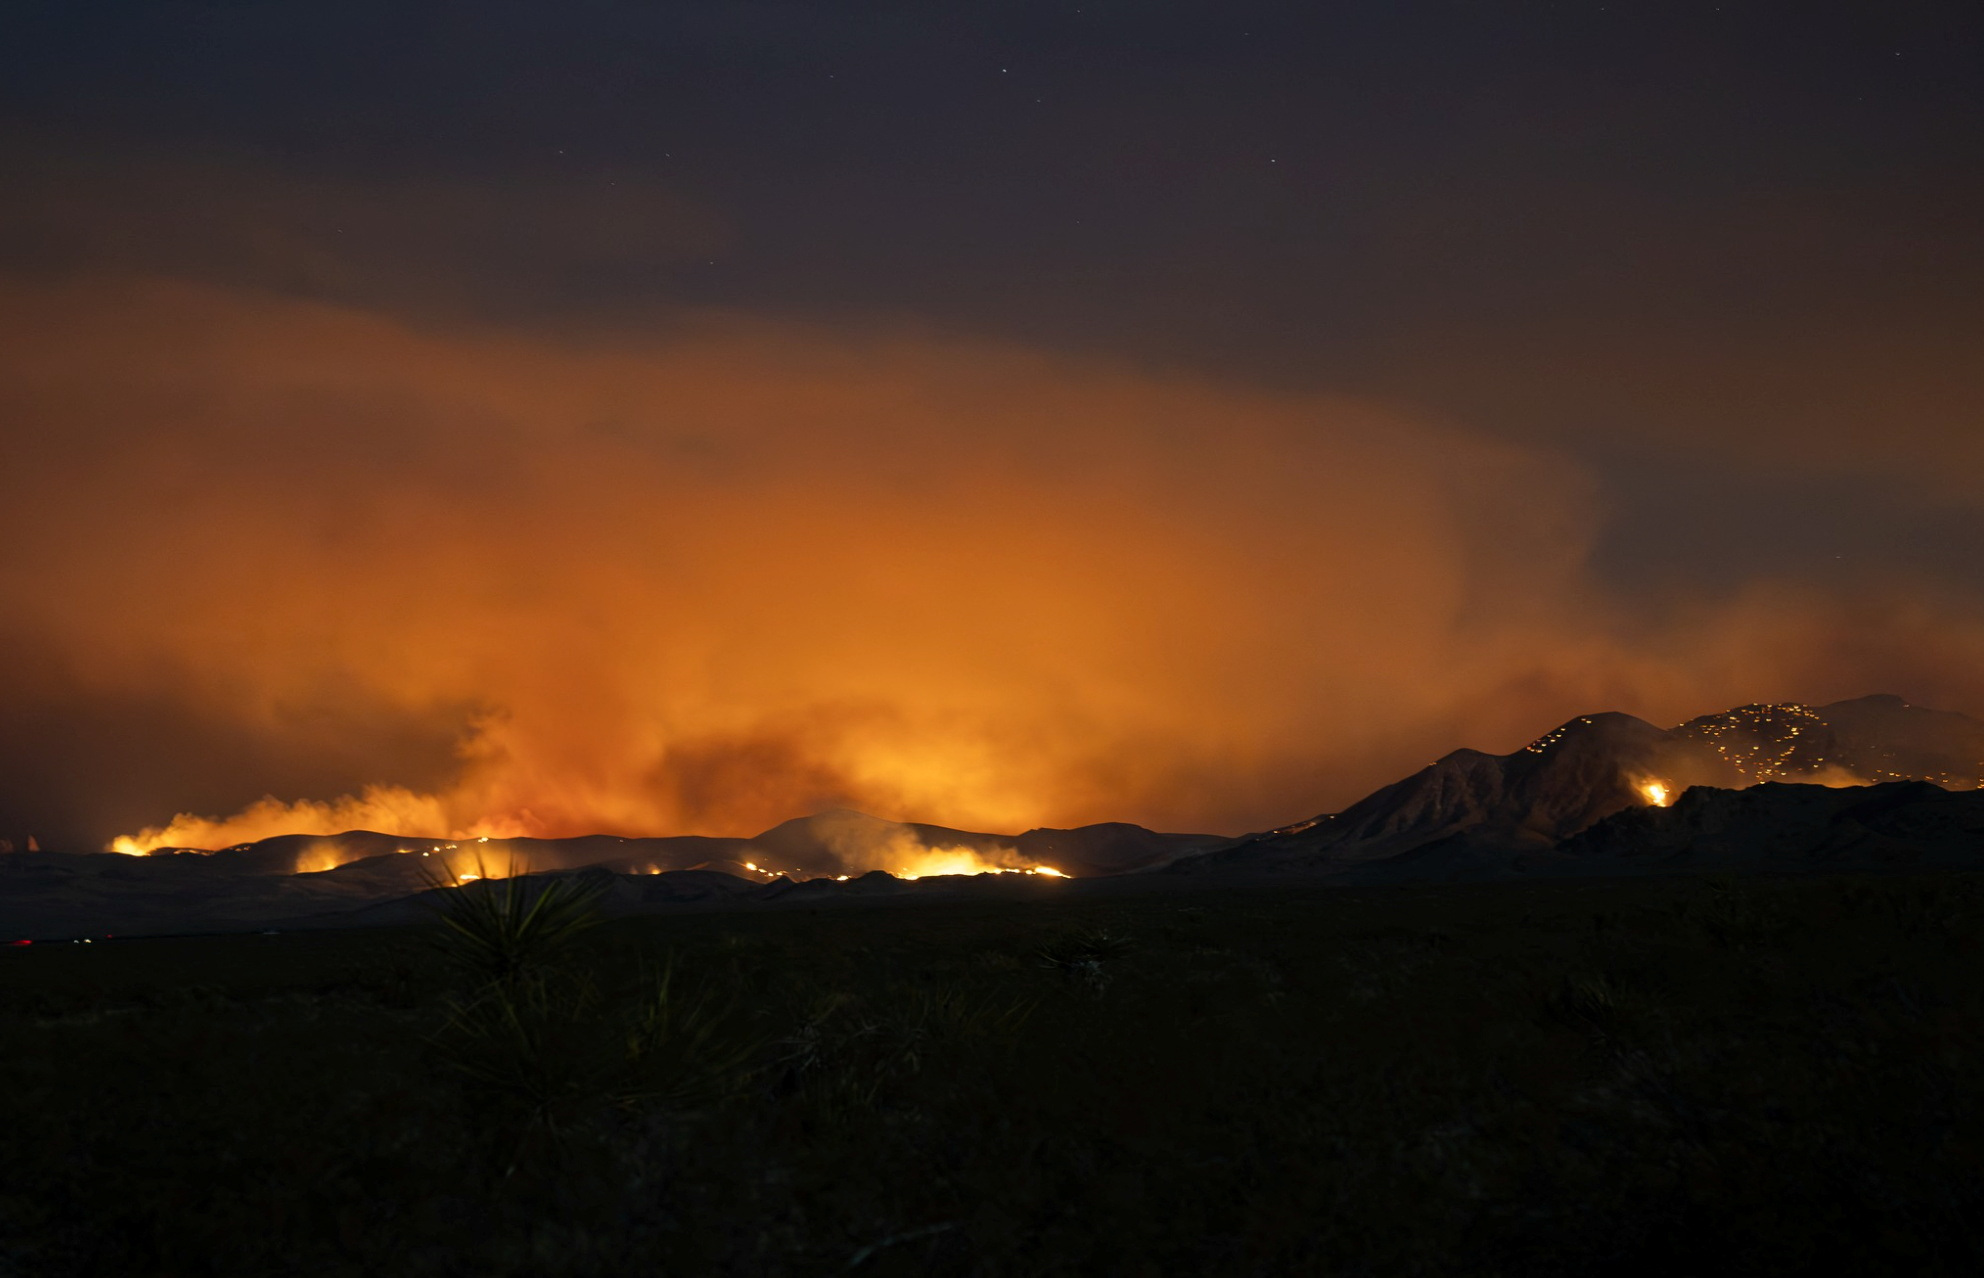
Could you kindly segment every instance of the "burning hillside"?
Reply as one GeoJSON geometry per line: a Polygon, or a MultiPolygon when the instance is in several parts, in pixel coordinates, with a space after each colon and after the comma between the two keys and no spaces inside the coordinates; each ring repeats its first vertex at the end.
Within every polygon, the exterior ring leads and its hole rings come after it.
{"type": "Polygon", "coordinates": [[[1505,756],[1461,749],[1341,810],[1245,838],[1159,833],[1122,822],[1001,834],[886,820],[841,808],[787,821],[750,836],[413,837],[396,832],[291,833],[209,849],[123,847],[136,856],[84,856],[23,852],[0,858],[0,918],[11,928],[145,929],[412,920],[398,903],[439,885],[466,886],[527,871],[606,876],[612,908],[630,910],[996,891],[1067,877],[1074,892],[1166,866],[1187,875],[1317,872],[1351,882],[1503,877],[1524,873],[1634,873],[1711,865],[1787,868],[1975,859],[1974,829],[1984,828],[1977,760],[1984,755],[1984,724],[1881,696],[1823,705],[1747,705],[1664,730],[1627,714],[1581,715],[1505,756]]]}
{"type": "Polygon", "coordinates": [[[1791,781],[1840,784],[1866,784],[1889,781],[1924,780],[1946,789],[1974,789],[1984,784],[1984,725],[1962,714],[1913,706],[1893,695],[1876,695],[1815,708],[1801,704],[1749,705],[1687,721],[1674,729],[1676,735],[1707,747],[1744,782],[1791,781]]]}
{"type": "Polygon", "coordinates": [[[1984,778],[1984,724],[1960,714],[1922,709],[1893,696],[1877,695],[1815,707],[1800,704],[1748,705],[1687,721],[1670,731],[1618,713],[1580,716],[1506,756],[1462,749],[1342,810],[1248,839],[1178,867],[1201,872],[1221,867],[1341,867],[1402,858],[1445,844],[1520,852],[1546,850],[1618,813],[1637,808],[1669,809],[1695,787],[1738,789],[1781,780],[1824,786],[1862,786],[1877,781],[1924,781],[1945,789],[1976,790],[1984,778]]]}
{"type": "Polygon", "coordinates": [[[1118,823],[1067,830],[1036,830],[1013,836],[886,821],[847,809],[793,819],[750,837],[672,836],[653,837],[587,836],[559,839],[481,837],[465,840],[418,838],[355,829],[330,835],[288,834],[216,849],[124,847],[116,850],[132,856],[199,856],[232,873],[252,875],[310,874],[387,858],[414,858],[429,873],[460,879],[500,878],[527,871],[556,871],[598,866],[633,875],[710,870],[755,882],[845,880],[878,871],[906,881],[945,876],[1016,874],[1048,878],[1087,877],[1147,868],[1223,843],[1219,836],[1159,833],[1118,823]]]}

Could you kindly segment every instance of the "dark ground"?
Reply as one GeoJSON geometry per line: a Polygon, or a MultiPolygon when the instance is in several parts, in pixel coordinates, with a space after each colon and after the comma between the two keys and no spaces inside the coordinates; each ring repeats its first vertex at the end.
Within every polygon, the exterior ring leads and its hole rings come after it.
{"type": "Polygon", "coordinates": [[[600,927],[491,1001],[418,929],[29,946],[0,953],[0,1274],[1479,1274],[1984,1272],[1979,1083],[1984,1056],[1984,876],[1777,880],[1656,880],[1438,888],[1261,887],[1059,901],[904,903],[624,919],[600,927]]]}

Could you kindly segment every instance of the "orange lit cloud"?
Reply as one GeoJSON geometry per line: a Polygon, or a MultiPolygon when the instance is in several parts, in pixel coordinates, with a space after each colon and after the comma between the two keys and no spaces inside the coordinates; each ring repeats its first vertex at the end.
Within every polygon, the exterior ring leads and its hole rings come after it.
{"type": "Polygon", "coordinates": [[[1601,516],[1589,478],[1562,458],[1373,404],[1258,391],[966,342],[825,333],[713,316],[658,337],[577,343],[496,331],[426,331],[378,314],[155,280],[12,290],[0,302],[0,393],[16,427],[0,481],[0,529],[11,549],[0,585],[11,623],[92,694],[168,696],[193,718],[280,740],[298,718],[339,724],[339,751],[364,750],[355,704],[389,725],[451,716],[461,735],[454,775],[431,783],[382,771],[348,793],[281,793],[259,803],[252,774],[226,811],[156,812],[149,841],[212,847],[269,834],[367,827],[412,835],[747,833],[829,805],[991,831],[1121,818],[1174,829],[1261,828],[1345,801],[1459,743],[1506,750],[1572,713],[1615,707],[1669,720],[1739,701],[1895,690],[1962,709],[1979,704],[1984,628],[1966,602],[1919,593],[1849,600],[1763,585],[1731,601],[1680,601],[1636,622],[1588,578],[1583,560],[1601,516]]]}

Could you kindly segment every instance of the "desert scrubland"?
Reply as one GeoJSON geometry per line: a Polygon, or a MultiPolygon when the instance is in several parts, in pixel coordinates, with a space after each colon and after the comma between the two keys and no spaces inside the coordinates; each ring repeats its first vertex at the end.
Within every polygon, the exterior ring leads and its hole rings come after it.
{"type": "Polygon", "coordinates": [[[0,955],[0,1113],[10,1152],[0,1163],[0,1272],[26,1274],[719,1274],[1804,1273],[1826,1262],[1864,1273],[1975,1273],[1984,1248],[1978,1181],[1984,877],[1936,874],[1347,888],[1292,884],[1046,900],[864,903],[587,921],[581,896],[553,897],[531,928],[488,915],[422,927],[15,946],[0,955]]]}

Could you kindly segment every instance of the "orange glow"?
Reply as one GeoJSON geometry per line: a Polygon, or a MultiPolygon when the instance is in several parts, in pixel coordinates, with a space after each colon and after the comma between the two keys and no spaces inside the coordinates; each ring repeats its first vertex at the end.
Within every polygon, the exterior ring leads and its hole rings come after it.
{"type": "Polygon", "coordinates": [[[358,796],[346,796],[327,802],[305,800],[289,804],[267,796],[227,819],[182,814],[160,826],[147,828],[135,836],[118,836],[110,850],[141,856],[159,848],[195,848],[209,850],[286,834],[330,835],[360,828],[413,837],[436,835],[461,840],[490,835],[497,838],[520,837],[534,832],[518,819],[479,820],[464,827],[451,827],[445,803],[437,796],[417,794],[403,787],[368,787],[358,796]]]}
{"type": "Polygon", "coordinates": [[[1669,786],[1660,781],[1647,781],[1640,785],[1639,790],[1648,805],[1658,807],[1668,806],[1670,802],[1669,786]]]}
{"type": "MultiPolygon", "coordinates": [[[[375,313],[177,283],[101,282],[0,290],[0,391],[32,410],[0,475],[10,632],[35,645],[77,697],[173,723],[186,799],[125,823],[113,849],[220,848],[277,834],[368,829],[419,841],[593,834],[746,834],[831,806],[998,833],[1120,819],[1173,830],[1258,830],[1351,801],[1457,745],[1516,750],[1542,724],[1611,706],[1671,724],[1716,704],[1861,693],[1906,669],[1910,696],[1954,707],[1983,705],[1984,629],[1931,597],[1840,599],[1773,585],[1673,614],[1670,630],[1614,614],[1584,568],[1600,507],[1591,478],[1561,457],[1371,403],[1218,384],[965,340],[837,335],[734,318],[682,316],[669,335],[592,341],[405,324],[375,313]]],[[[919,874],[974,864],[943,849],[879,850],[843,864],[919,874]]]]}
{"type": "Polygon", "coordinates": [[[931,848],[919,852],[895,872],[898,877],[909,880],[947,875],[973,875],[998,872],[1005,867],[981,857],[967,848],[931,848]]]}
{"type": "Polygon", "coordinates": [[[308,844],[297,856],[294,868],[296,873],[316,873],[333,869],[349,860],[351,855],[333,841],[325,840],[308,844]]]}
{"type": "Polygon", "coordinates": [[[928,848],[916,853],[899,869],[894,871],[898,877],[909,880],[946,875],[1010,874],[1020,873],[1066,878],[1060,871],[1044,866],[1020,865],[985,856],[971,849],[959,847],[928,848]]]}

